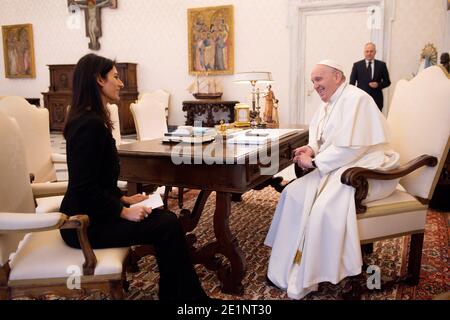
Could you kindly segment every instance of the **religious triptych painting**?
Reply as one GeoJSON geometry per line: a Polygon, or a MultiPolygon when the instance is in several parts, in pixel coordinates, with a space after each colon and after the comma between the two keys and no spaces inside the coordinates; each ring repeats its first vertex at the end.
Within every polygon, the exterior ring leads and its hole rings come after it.
{"type": "Polygon", "coordinates": [[[234,74],[234,29],[233,6],[228,4],[227,6],[208,7],[188,9],[188,30],[189,74],[208,74],[212,75],[219,74],[234,74]]]}
{"type": "Polygon", "coordinates": [[[34,54],[33,31],[31,24],[22,24],[18,25],[10,25],[2,26],[3,46],[4,53],[5,75],[6,78],[35,78],[35,61],[34,54]]]}

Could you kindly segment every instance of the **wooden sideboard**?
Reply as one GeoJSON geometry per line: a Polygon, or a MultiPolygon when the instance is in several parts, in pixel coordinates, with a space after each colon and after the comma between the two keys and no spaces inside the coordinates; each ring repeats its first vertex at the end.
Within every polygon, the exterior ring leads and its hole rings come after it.
{"type": "Polygon", "coordinates": [[[235,118],[234,107],[239,101],[206,100],[196,100],[194,101],[183,101],[183,105],[182,110],[186,112],[186,119],[185,124],[193,126],[195,120],[202,120],[202,126],[207,127],[212,127],[215,125],[220,123],[220,120],[224,120],[224,122],[233,123],[235,118]],[[220,112],[225,114],[221,116],[217,113],[219,113],[220,112]]]}
{"type": "MultiPolygon", "coordinates": [[[[49,109],[50,119],[50,130],[61,131],[63,128],[67,107],[71,103],[72,93],[72,83],[73,73],[75,65],[71,64],[62,64],[58,65],[49,65],[50,77],[50,84],[48,92],[42,93],[44,97],[44,106],[49,109]]],[[[130,109],[130,104],[136,101],[138,97],[136,68],[138,64],[132,63],[117,63],[116,67],[119,73],[120,78],[124,84],[124,88],[120,91],[120,102],[117,103],[119,111],[120,127],[121,134],[130,134],[135,133],[134,121],[130,109]]]]}

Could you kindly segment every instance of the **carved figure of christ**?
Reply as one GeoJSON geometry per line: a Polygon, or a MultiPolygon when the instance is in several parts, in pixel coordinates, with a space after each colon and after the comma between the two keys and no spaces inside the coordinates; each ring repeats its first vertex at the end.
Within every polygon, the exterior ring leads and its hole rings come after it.
{"type": "Polygon", "coordinates": [[[86,34],[90,39],[89,48],[93,50],[100,50],[100,44],[97,39],[102,35],[101,24],[101,8],[105,7],[109,7],[113,9],[117,8],[117,0],[87,0],[82,1],[74,0],[68,0],[68,5],[75,5],[84,10],[85,12],[86,30],[86,34]]]}

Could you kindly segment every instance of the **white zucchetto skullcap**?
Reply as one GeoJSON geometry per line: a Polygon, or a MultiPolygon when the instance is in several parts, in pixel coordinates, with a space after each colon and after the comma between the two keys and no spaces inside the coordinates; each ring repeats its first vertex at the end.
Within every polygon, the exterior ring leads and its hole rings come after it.
{"type": "Polygon", "coordinates": [[[333,68],[338,70],[342,72],[344,72],[343,68],[340,64],[335,61],[330,59],[325,59],[327,60],[323,60],[316,64],[321,65],[325,65],[333,68]]]}

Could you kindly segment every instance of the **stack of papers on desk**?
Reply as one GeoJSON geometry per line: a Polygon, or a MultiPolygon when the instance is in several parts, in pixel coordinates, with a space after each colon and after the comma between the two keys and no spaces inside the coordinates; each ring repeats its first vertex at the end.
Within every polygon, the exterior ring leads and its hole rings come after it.
{"type": "Polygon", "coordinates": [[[252,145],[266,144],[270,141],[277,141],[282,138],[296,133],[303,130],[301,129],[252,129],[237,135],[232,138],[227,140],[227,143],[236,144],[254,144],[252,145]]]}
{"type": "Polygon", "coordinates": [[[163,143],[189,143],[193,144],[198,143],[204,143],[208,142],[213,141],[215,140],[215,136],[164,136],[162,140],[163,143]]]}
{"type": "Polygon", "coordinates": [[[166,143],[202,143],[209,142],[215,140],[216,132],[214,128],[197,127],[185,126],[180,126],[175,130],[169,133],[165,133],[162,141],[166,143]]]}

